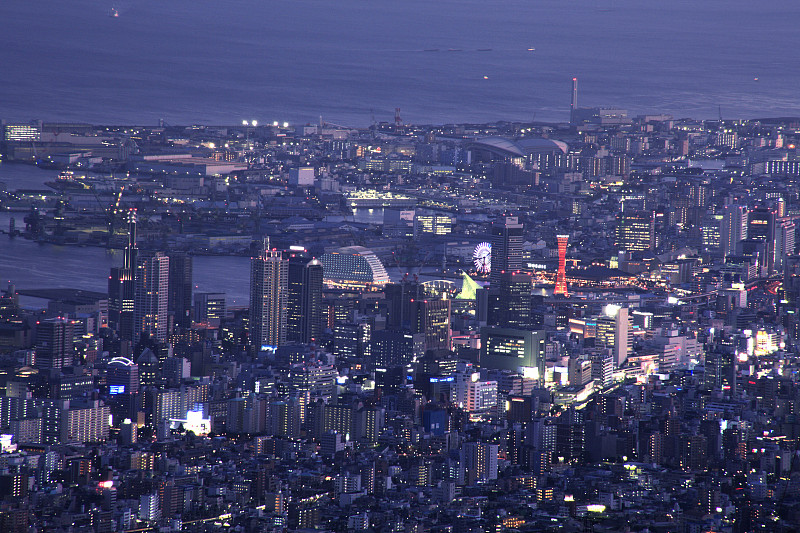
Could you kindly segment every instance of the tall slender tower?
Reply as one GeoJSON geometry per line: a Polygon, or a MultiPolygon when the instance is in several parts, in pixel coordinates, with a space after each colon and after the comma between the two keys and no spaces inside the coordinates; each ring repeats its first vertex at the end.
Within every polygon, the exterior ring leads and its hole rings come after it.
{"type": "Polygon", "coordinates": [[[270,249],[269,239],[265,238],[257,255],[251,258],[250,309],[250,343],[258,348],[265,346],[277,347],[285,343],[287,331],[288,275],[288,260],[283,259],[281,252],[275,249],[270,249]]]}
{"type": "Polygon", "coordinates": [[[572,94],[570,110],[570,123],[575,125],[575,112],[578,107],[578,82],[577,77],[572,77],[572,94]]]}
{"type": "Polygon", "coordinates": [[[192,256],[182,252],[170,252],[169,257],[169,296],[168,311],[172,319],[174,326],[189,330],[191,325],[193,262],[192,256]]]}
{"type": "Polygon", "coordinates": [[[134,341],[138,341],[141,336],[150,336],[161,342],[167,341],[168,331],[168,305],[169,283],[169,257],[162,252],[151,252],[138,257],[135,279],[134,322],[134,341]]]}
{"type": "Polygon", "coordinates": [[[721,250],[724,257],[731,255],[737,255],[741,249],[740,241],[747,239],[747,212],[744,206],[737,205],[726,205],[723,210],[723,217],[720,234],[721,246],[721,250]]]}
{"type": "Polygon", "coordinates": [[[130,209],[127,216],[128,228],[128,242],[125,247],[122,267],[113,267],[110,272],[108,288],[109,298],[109,326],[117,332],[122,340],[139,340],[134,338],[134,316],[135,278],[138,250],[136,246],[136,209],[130,209]]]}
{"type": "Polygon", "coordinates": [[[288,264],[287,327],[287,340],[295,342],[308,343],[318,339],[322,331],[322,302],[323,268],[319,261],[311,257],[307,251],[298,247],[292,247],[286,253],[288,264]]]}
{"type": "Polygon", "coordinates": [[[523,225],[518,222],[518,217],[504,217],[502,223],[493,223],[491,230],[491,243],[492,247],[491,260],[490,283],[497,289],[503,272],[520,270],[523,264],[522,257],[522,249],[524,238],[523,225]]]}
{"type": "Polygon", "coordinates": [[[568,296],[565,269],[565,259],[568,239],[569,235],[557,235],[558,251],[558,268],[554,293],[556,295],[568,296]]]}

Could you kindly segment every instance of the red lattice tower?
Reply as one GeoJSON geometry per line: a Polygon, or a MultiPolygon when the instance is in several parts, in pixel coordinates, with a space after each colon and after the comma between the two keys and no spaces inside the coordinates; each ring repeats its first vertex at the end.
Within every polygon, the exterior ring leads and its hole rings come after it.
{"type": "Polygon", "coordinates": [[[568,238],[568,235],[557,235],[558,251],[558,268],[554,293],[556,295],[568,296],[565,269],[566,259],[565,261],[568,238]]]}

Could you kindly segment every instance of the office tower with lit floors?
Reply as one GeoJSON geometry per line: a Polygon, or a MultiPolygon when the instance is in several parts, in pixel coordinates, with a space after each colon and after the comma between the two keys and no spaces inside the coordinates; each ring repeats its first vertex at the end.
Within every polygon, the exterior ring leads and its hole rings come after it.
{"type": "Polygon", "coordinates": [[[277,347],[286,343],[286,332],[288,292],[288,273],[289,261],[283,258],[280,251],[270,247],[269,238],[265,238],[258,251],[251,259],[250,300],[250,320],[249,324],[250,344],[258,349],[265,346],[277,347]]]}
{"type": "Polygon", "coordinates": [[[721,230],[720,229],[721,250],[724,257],[739,254],[741,247],[741,241],[747,238],[747,213],[745,207],[738,205],[726,205],[723,210],[721,230]]]}
{"type": "Polygon", "coordinates": [[[59,369],[63,367],[72,365],[74,353],[73,340],[74,329],[71,321],[63,318],[54,318],[41,321],[37,324],[36,331],[35,358],[35,367],[43,369],[59,369]]]}
{"type": "Polygon", "coordinates": [[[397,284],[388,284],[384,288],[387,304],[387,329],[398,330],[406,330],[414,334],[420,333],[425,335],[425,350],[443,349],[450,350],[450,316],[452,303],[449,299],[426,294],[423,284],[405,281],[397,284]]]}
{"type": "Polygon", "coordinates": [[[497,287],[500,281],[500,277],[503,272],[517,271],[523,268],[522,251],[524,239],[523,225],[518,222],[518,217],[505,217],[500,221],[495,222],[491,229],[491,261],[490,282],[492,286],[497,287]]]}
{"type": "Polygon", "coordinates": [[[761,250],[759,261],[763,274],[771,273],[775,263],[775,234],[777,218],[777,214],[775,210],[769,207],[759,206],[749,211],[747,215],[747,243],[745,243],[745,249],[747,244],[753,245],[761,250]]]}
{"type": "Polygon", "coordinates": [[[284,253],[288,263],[286,337],[289,342],[308,343],[319,339],[322,329],[322,303],[323,269],[321,262],[313,257],[302,247],[292,247],[284,253]]]}
{"type": "Polygon", "coordinates": [[[136,210],[130,209],[127,217],[128,225],[128,241],[124,250],[122,267],[112,267],[110,274],[108,284],[109,327],[117,332],[121,339],[131,341],[139,340],[134,338],[134,302],[136,289],[135,278],[138,250],[136,246],[136,210]]]}
{"type": "Polygon", "coordinates": [[[532,298],[531,294],[533,287],[532,275],[526,272],[515,271],[502,273],[500,276],[499,287],[496,300],[492,300],[496,308],[494,314],[497,323],[500,327],[524,329],[532,326],[532,298]]]}
{"type": "Polygon", "coordinates": [[[168,332],[169,257],[162,252],[153,252],[146,254],[142,254],[138,257],[135,279],[134,324],[135,334],[134,341],[144,338],[150,337],[159,342],[166,342],[168,332]]]}
{"type": "Polygon", "coordinates": [[[568,296],[566,277],[565,270],[566,258],[565,260],[568,239],[569,235],[557,235],[558,253],[558,267],[555,287],[554,292],[555,295],[568,296]]]}
{"type": "Polygon", "coordinates": [[[196,322],[219,326],[222,320],[224,320],[227,314],[227,305],[225,293],[196,293],[194,296],[194,318],[196,322]]]}
{"type": "Polygon", "coordinates": [[[628,309],[613,305],[607,305],[603,315],[597,318],[596,331],[596,344],[601,347],[612,349],[613,360],[616,368],[622,367],[625,363],[632,349],[633,337],[633,333],[630,324],[628,309]]]}
{"type": "Polygon", "coordinates": [[[621,212],[616,216],[615,244],[619,249],[627,252],[642,251],[650,251],[656,248],[655,219],[652,212],[621,212]]]}

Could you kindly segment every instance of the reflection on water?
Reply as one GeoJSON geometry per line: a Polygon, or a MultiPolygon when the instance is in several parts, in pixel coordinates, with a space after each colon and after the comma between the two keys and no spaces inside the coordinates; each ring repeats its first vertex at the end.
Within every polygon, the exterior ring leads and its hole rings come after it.
{"type": "MultiPolygon", "coordinates": [[[[49,244],[40,244],[20,238],[11,238],[6,235],[0,235],[0,282],[4,287],[8,283],[14,283],[18,289],[61,288],[72,288],[102,292],[106,292],[109,271],[112,266],[120,266],[122,262],[122,251],[91,247],[58,246],[49,244]]],[[[223,256],[199,256],[194,258],[194,276],[195,292],[226,292],[229,306],[243,306],[249,303],[249,259],[245,257],[223,256]]],[[[0,216],[0,227],[7,228],[10,215],[3,212],[0,216]]],[[[18,227],[22,217],[17,217],[18,227]]]]}
{"type": "Polygon", "coordinates": [[[50,169],[43,169],[29,164],[13,163],[4,162],[0,164],[0,183],[4,184],[6,189],[10,191],[19,189],[50,190],[45,184],[45,182],[52,181],[58,176],[59,171],[50,169]]]}
{"type": "Polygon", "coordinates": [[[384,221],[384,208],[354,208],[352,222],[381,225],[384,221]]]}

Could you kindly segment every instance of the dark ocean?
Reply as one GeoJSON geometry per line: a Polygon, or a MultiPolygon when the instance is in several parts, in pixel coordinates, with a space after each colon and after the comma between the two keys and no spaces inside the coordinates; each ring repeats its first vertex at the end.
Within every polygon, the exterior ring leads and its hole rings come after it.
{"type": "Polygon", "coordinates": [[[4,0],[0,5],[0,115],[2,119],[154,124],[161,118],[172,124],[237,124],[244,120],[306,122],[320,119],[347,126],[367,126],[373,119],[391,121],[398,106],[406,123],[513,120],[567,120],[571,77],[579,77],[581,106],[612,105],[627,108],[631,114],[667,112],[679,117],[730,118],[800,115],[800,30],[800,2],[793,0],[672,0],[664,3],[651,0],[336,0],[192,0],[4,0]]]}

